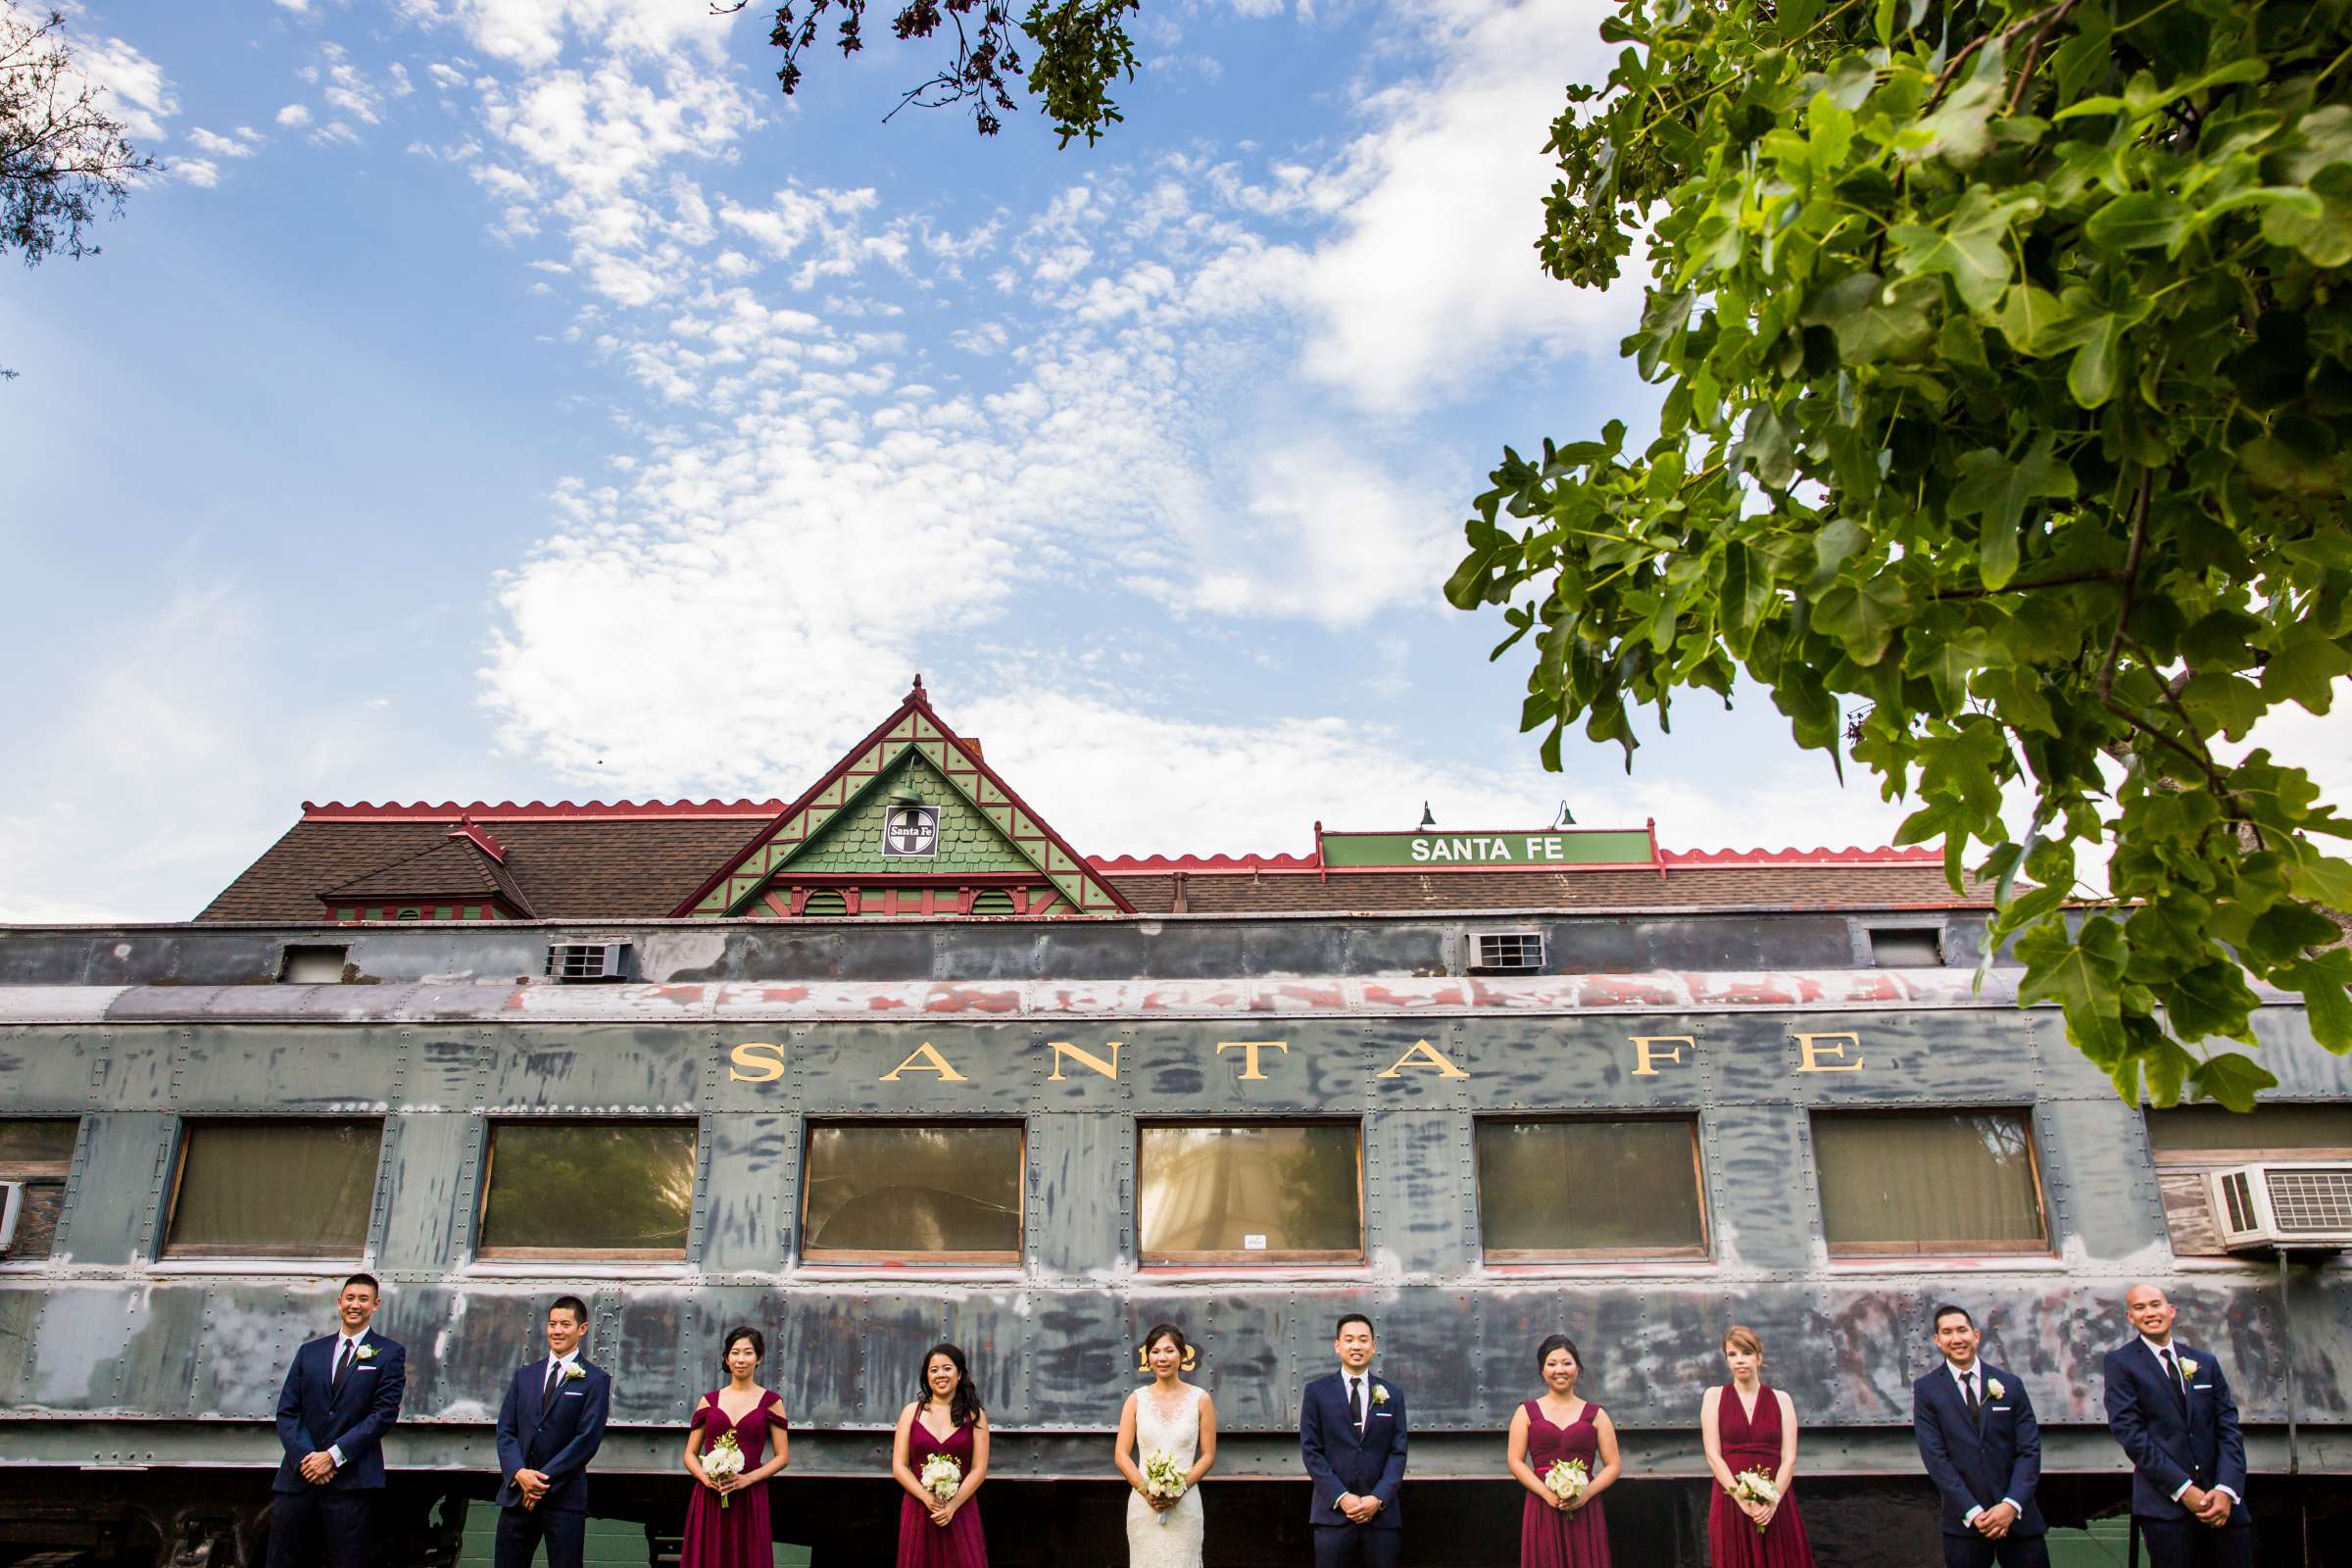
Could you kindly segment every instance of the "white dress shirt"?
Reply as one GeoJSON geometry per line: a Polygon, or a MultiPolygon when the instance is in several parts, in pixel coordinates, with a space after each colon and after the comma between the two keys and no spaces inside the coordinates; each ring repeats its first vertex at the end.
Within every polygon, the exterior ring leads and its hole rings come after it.
{"type": "MultiPolygon", "coordinates": [[[[1971,1392],[1971,1379],[1976,1380],[1975,1392],[1980,1412],[1990,1397],[1984,1387],[1986,1376],[1982,1360],[1975,1360],[1965,1369],[1947,1357],[1947,1368],[1959,1389],[1964,1405],[1968,1402],[1971,1392]]],[[[1984,1505],[1974,1505],[1963,1514],[1963,1524],[1968,1525],[1984,1509],[1984,1505]]],[[[2000,1500],[2022,1517],[2022,1508],[2014,1499],[2004,1495],[2000,1500]]]]}
{"type": "MultiPolygon", "coordinates": [[[[2158,1360],[2160,1366],[2166,1369],[2168,1379],[2179,1365],[2180,1355],[2171,1341],[2160,1344],[2141,1334],[2140,1341],[2158,1360]]],[[[2221,1491],[2231,1498],[2233,1505],[2242,1504],[2242,1498],[2232,1488],[2218,1486],[2211,1490],[2221,1491]]],[[[2185,1482],[2172,1494],[2173,1500],[2178,1500],[2193,1483],[2193,1479],[2185,1482]]],[[[2185,1389],[2190,1385],[2186,1371],[2180,1371],[2179,1387],[2185,1389]]]]}

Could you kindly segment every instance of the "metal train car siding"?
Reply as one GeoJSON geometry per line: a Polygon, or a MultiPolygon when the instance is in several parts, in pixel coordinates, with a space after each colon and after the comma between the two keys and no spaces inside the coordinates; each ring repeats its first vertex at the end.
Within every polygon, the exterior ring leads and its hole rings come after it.
{"type": "Polygon", "coordinates": [[[2044,1509],[2066,1527],[2123,1506],[2128,1477],[2102,1423],[2099,1355],[2127,1337],[2117,1303],[2130,1281],[2155,1279],[2182,1303],[2182,1332],[2224,1356],[2242,1402],[2264,1562],[2340,1561],[2352,1463],[2352,1272],[2328,1250],[2246,1248],[2211,1200],[2215,1171],[2352,1160],[2352,1064],[2314,1046],[2299,1005],[2275,998],[2257,1023],[2278,1090],[2251,1118],[2127,1106],[1999,962],[1973,985],[1982,912],[1903,916],[1929,948],[1873,947],[1886,913],[1744,908],[1493,915],[1200,914],[859,925],[694,920],[233,923],[0,931],[0,1180],[15,1184],[18,1226],[0,1269],[0,1558],[40,1549],[122,1563],[259,1563],[280,1376],[354,1267],[385,1281],[379,1328],[411,1348],[382,1526],[385,1561],[448,1563],[496,1480],[489,1426],[510,1370],[537,1353],[540,1309],[562,1291],[591,1302],[588,1354],[614,1373],[613,1428],[591,1477],[598,1515],[645,1523],[652,1552],[684,1512],[683,1422],[734,1322],[761,1326],[794,1434],[776,1530],[828,1564],[883,1561],[891,1548],[888,1433],[933,1340],[967,1346],[998,1435],[983,1509],[999,1564],[1112,1561],[1123,1498],[1108,1453],[1142,1328],[1167,1318],[1193,1337],[1223,1433],[1206,1498],[1211,1563],[1310,1561],[1294,1427],[1302,1382],[1325,1371],[1335,1318],[1361,1309],[1379,1325],[1379,1371],[1411,1391],[1407,1560],[1444,1565],[1514,1561],[1519,1503],[1502,1471],[1502,1433],[1544,1334],[1569,1331],[1624,1439],[1627,1478],[1609,1503],[1621,1562],[1699,1563],[1706,1494],[1695,1418],[1727,1324],[1753,1324],[1805,1424],[1798,1484],[1823,1563],[1933,1561],[1935,1502],[1911,1446],[1909,1382],[1934,1364],[1928,1312],[1945,1298],[1975,1311],[1991,1360],[2024,1373],[2044,1422],[2044,1509]],[[1466,973],[1482,930],[1542,938],[1532,973],[1466,973]],[[588,941],[629,957],[618,984],[564,984],[564,954],[588,941]]]}

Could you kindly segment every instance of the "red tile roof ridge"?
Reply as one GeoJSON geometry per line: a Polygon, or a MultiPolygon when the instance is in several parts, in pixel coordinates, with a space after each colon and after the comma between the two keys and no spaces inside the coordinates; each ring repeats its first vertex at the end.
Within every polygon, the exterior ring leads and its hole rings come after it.
{"type": "Polygon", "coordinates": [[[1841,849],[1786,847],[1776,850],[1762,848],[1678,851],[1662,849],[1659,854],[1666,864],[1712,865],[1869,864],[1941,861],[1943,852],[1932,846],[1875,847],[1849,846],[1841,849]]]}
{"type": "Polygon", "coordinates": [[[623,799],[616,802],[561,802],[439,803],[302,802],[303,820],[445,820],[454,824],[466,816],[510,820],[532,818],[584,817],[640,818],[716,817],[769,817],[782,810],[788,803],[778,800],[646,801],[641,803],[623,799]]]}
{"type": "Polygon", "coordinates": [[[1189,872],[1235,873],[1250,871],[1314,871],[1326,869],[1315,855],[1256,855],[1170,856],[1155,854],[1148,856],[1090,857],[1089,864],[1098,871],[1108,873],[1152,873],[1189,872]]]}

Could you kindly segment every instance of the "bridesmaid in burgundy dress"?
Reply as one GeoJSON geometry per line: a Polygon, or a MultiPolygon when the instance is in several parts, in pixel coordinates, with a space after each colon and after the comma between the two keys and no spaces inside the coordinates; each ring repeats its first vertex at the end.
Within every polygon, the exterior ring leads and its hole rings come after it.
{"type": "Polygon", "coordinates": [[[690,1502],[682,1544],[681,1568],[772,1568],[773,1550],[766,1481],[789,1462],[786,1416],[776,1395],[753,1381],[764,1353],[763,1337],[748,1325],[728,1332],[722,1355],[729,1380],[726,1387],[705,1395],[693,1414],[684,1453],[684,1466],[697,1483],[690,1502]],[[746,1463],[740,1475],[715,1479],[705,1470],[702,1460],[731,1431],[746,1463]],[[773,1455],[764,1452],[772,1441],[773,1455]]]}
{"type": "Polygon", "coordinates": [[[1763,1352],[1759,1337],[1748,1327],[1733,1325],[1722,1344],[1733,1381],[1726,1387],[1709,1389],[1702,1399],[1701,1426],[1706,1461],[1717,1483],[1709,1517],[1710,1561],[1714,1568],[1812,1568],[1813,1559],[1790,1485],[1795,1467],[1797,1421],[1789,1396],[1761,1383],[1763,1352]],[[1765,1472],[1773,1481],[1779,1501],[1770,1505],[1741,1501],[1731,1494],[1737,1475],[1752,1470],[1765,1472]]]}
{"type": "Polygon", "coordinates": [[[902,1501],[896,1568],[986,1568],[986,1549],[975,1494],[987,1475],[989,1431],[984,1409],[969,1377],[961,1349],[942,1342],[925,1354],[918,1399],[906,1405],[899,1415],[893,1446],[893,1475],[906,1494],[902,1501]],[[925,1462],[937,1453],[955,1460],[961,1475],[957,1490],[944,1501],[920,1484],[925,1462]]]}
{"type": "Polygon", "coordinates": [[[1619,1449],[1612,1421],[1600,1407],[1574,1396],[1582,1361],[1571,1339],[1555,1334],[1539,1346],[1539,1362],[1546,1393],[1518,1406],[1511,1421],[1506,1451],[1507,1467],[1531,1495],[1524,1499],[1520,1555],[1521,1568],[1610,1568],[1611,1559],[1600,1494],[1620,1477],[1619,1449]],[[1546,1472],[1560,1460],[1581,1460],[1590,1482],[1574,1503],[1565,1503],[1543,1481],[1546,1472]]]}

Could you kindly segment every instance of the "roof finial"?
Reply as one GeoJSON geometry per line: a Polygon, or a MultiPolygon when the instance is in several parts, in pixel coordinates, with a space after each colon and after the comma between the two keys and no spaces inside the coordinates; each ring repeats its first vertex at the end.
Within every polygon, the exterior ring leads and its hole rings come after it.
{"type": "Polygon", "coordinates": [[[909,696],[909,700],[921,700],[925,698],[925,692],[921,675],[918,671],[913,678],[912,686],[909,696]]]}

